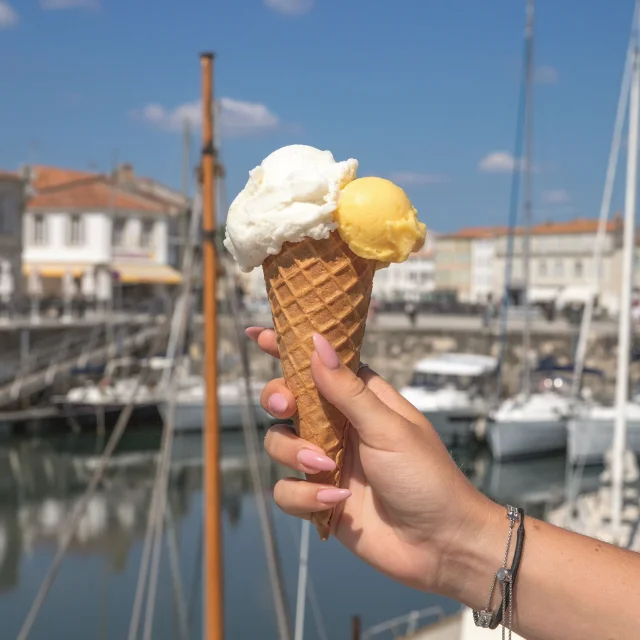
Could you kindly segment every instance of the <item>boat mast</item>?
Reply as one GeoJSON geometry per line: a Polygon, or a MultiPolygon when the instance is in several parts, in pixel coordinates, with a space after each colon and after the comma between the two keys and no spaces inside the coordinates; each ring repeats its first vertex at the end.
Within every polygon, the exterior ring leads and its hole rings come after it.
{"type": "MultiPolygon", "coordinates": [[[[529,397],[531,389],[531,370],[529,356],[531,345],[531,323],[529,298],[530,276],[530,233],[532,217],[532,196],[533,120],[533,83],[534,61],[534,0],[527,0],[525,36],[526,44],[525,61],[526,79],[525,118],[525,156],[522,168],[524,172],[524,223],[523,246],[523,277],[524,281],[523,294],[524,313],[523,346],[523,366],[522,389],[525,397],[529,397]]],[[[516,158],[516,162],[520,162],[520,158],[516,158]]]]}
{"type": "Polygon", "coordinates": [[[637,188],[638,132],[640,106],[640,55],[636,31],[633,61],[633,71],[630,97],[627,154],[627,164],[622,268],[621,302],[619,316],[619,335],[616,392],[616,410],[613,443],[612,488],[612,533],[619,537],[621,530],[624,471],[623,466],[626,441],[628,391],[629,381],[629,359],[631,343],[631,303],[633,278],[635,222],[637,188]]]}
{"type": "Polygon", "coordinates": [[[202,172],[203,278],[205,367],[204,373],[206,398],[205,405],[204,444],[203,450],[204,460],[205,557],[204,634],[205,640],[223,640],[223,586],[221,527],[221,499],[219,483],[219,458],[220,454],[217,383],[217,320],[216,297],[217,269],[215,238],[216,217],[214,207],[215,197],[214,190],[215,156],[213,140],[213,53],[202,53],[201,58],[202,82],[202,151],[201,166],[202,172]]]}
{"type": "MultiPolygon", "coordinates": [[[[515,161],[512,173],[509,201],[508,232],[506,242],[506,250],[504,276],[504,283],[500,309],[499,349],[494,402],[495,407],[499,404],[501,393],[501,385],[508,331],[508,315],[510,303],[510,295],[514,257],[514,244],[520,201],[520,185],[522,173],[520,163],[515,161]]],[[[516,133],[513,157],[518,159],[522,157],[527,89],[526,59],[528,48],[528,44],[525,38],[523,45],[522,69],[517,112],[516,133]]]]}

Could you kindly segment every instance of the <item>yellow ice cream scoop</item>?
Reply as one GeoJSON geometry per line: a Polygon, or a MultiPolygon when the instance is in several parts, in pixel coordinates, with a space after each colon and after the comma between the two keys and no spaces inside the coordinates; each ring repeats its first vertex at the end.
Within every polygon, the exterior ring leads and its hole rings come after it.
{"type": "Polygon", "coordinates": [[[334,214],[340,236],[357,256],[386,263],[405,261],[411,253],[421,248],[426,238],[426,226],[417,219],[417,213],[403,189],[386,179],[375,177],[364,177],[351,182],[342,189],[338,206],[334,214]]]}

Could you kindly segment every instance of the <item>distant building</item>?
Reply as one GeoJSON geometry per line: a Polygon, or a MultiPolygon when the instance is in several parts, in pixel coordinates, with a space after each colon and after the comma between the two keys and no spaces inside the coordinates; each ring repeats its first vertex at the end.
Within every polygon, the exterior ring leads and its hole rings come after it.
{"type": "Polygon", "coordinates": [[[494,291],[494,259],[496,247],[496,238],[507,232],[505,227],[473,227],[463,229],[458,232],[439,236],[438,240],[435,263],[435,289],[440,293],[448,293],[460,302],[482,304],[487,302],[490,294],[494,291]]]}
{"type": "Polygon", "coordinates": [[[411,254],[405,262],[391,265],[384,269],[377,271],[374,279],[373,296],[382,301],[418,301],[426,299],[435,289],[435,255],[437,239],[435,234],[429,233],[422,249],[415,253],[411,254]]]}
{"type": "Polygon", "coordinates": [[[28,200],[23,222],[24,245],[23,270],[27,276],[35,270],[41,275],[45,295],[59,294],[62,276],[70,270],[78,279],[89,270],[108,270],[116,283],[120,283],[124,295],[133,288],[136,296],[155,292],[157,286],[175,285],[181,281],[180,273],[170,266],[169,253],[169,229],[181,208],[164,194],[150,189],[147,193],[130,171],[128,181],[114,176],[42,166],[35,166],[28,169],[28,200]]]}
{"type": "MultiPolygon", "coordinates": [[[[563,222],[549,222],[533,226],[530,233],[529,301],[534,304],[553,304],[558,307],[584,304],[588,298],[594,281],[596,267],[594,258],[595,240],[598,227],[598,219],[577,219],[563,222]]],[[[623,226],[622,219],[618,216],[607,223],[598,300],[598,305],[612,313],[618,312],[620,294],[623,226]]],[[[517,304],[521,301],[524,282],[523,229],[516,229],[513,240],[513,257],[510,292],[513,302],[517,304]]],[[[502,296],[505,280],[505,270],[509,239],[504,235],[498,239],[494,264],[494,294],[502,296]]]]}
{"type": "MultiPolygon", "coordinates": [[[[435,271],[434,256],[436,240],[436,235],[429,233],[423,248],[409,257],[404,263],[392,264],[388,267],[377,271],[375,275],[373,287],[373,297],[382,301],[392,301],[419,300],[423,299],[435,289],[434,275],[435,271]]],[[[258,267],[247,274],[241,273],[234,261],[233,266],[236,278],[243,288],[247,303],[259,305],[266,303],[267,299],[266,287],[262,268],[258,267]]]]}
{"type": "Polygon", "coordinates": [[[23,247],[22,226],[22,217],[24,206],[24,181],[20,175],[0,171],[0,278],[4,273],[6,278],[10,277],[13,284],[14,294],[13,300],[18,299],[23,291],[22,282],[22,251],[23,247]]]}
{"type": "Polygon", "coordinates": [[[173,266],[180,267],[179,262],[180,253],[178,249],[184,241],[183,235],[187,235],[192,203],[181,193],[151,178],[138,176],[135,172],[132,164],[125,163],[118,166],[116,173],[116,184],[125,191],[150,199],[167,208],[169,215],[167,231],[168,243],[168,263],[173,266]]]}

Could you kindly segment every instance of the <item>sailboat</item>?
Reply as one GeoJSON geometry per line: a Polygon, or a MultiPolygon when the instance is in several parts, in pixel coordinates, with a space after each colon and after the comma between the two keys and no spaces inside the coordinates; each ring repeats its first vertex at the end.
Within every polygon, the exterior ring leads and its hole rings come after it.
{"type": "MultiPolygon", "coordinates": [[[[532,158],[533,105],[534,33],[533,2],[528,2],[525,36],[525,77],[524,98],[525,164],[514,168],[514,194],[512,204],[512,217],[517,208],[517,180],[519,171],[524,173],[524,211],[523,252],[524,274],[523,291],[525,320],[523,332],[523,370],[521,392],[514,398],[507,399],[489,414],[487,429],[488,444],[493,457],[498,460],[545,453],[563,449],[566,445],[566,420],[570,400],[553,386],[532,391],[531,368],[529,359],[531,326],[531,308],[529,303],[530,235],[532,204],[532,158]]],[[[503,323],[506,323],[506,301],[503,307],[503,323]]],[[[504,286],[508,286],[509,275],[508,271],[504,286]]]]}
{"type": "MultiPolygon", "coordinates": [[[[636,551],[640,551],[640,470],[638,463],[640,423],[633,403],[629,403],[629,376],[631,333],[632,288],[635,242],[635,222],[637,203],[637,172],[640,112],[640,41],[638,31],[640,15],[640,1],[636,0],[631,43],[629,49],[625,76],[630,75],[629,117],[623,251],[623,276],[621,286],[621,299],[615,407],[594,406],[576,414],[570,423],[569,440],[569,458],[581,465],[575,472],[570,470],[566,502],[550,512],[548,518],[551,523],[636,551]],[[582,465],[597,459],[604,462],[605,468],[600,477],[601,483],[597,491],[577,495],[575,484],[579,485],[582,465]]],[[[588,328],[588,317],[584,327],[588,328]]]]}
{"type": "MultiPolygon", "coordinates": [[[[608,450],[612,447],[616,450],[622,440],[624,446],[636,454],[640,454],[640,404],[629,400],[629,372],[631,345],[631,323],[635,236],[636,195],[637,187],[638,124],[640,95],[640,57],[638,53],[638,42],[635,42],[630,57],[631,81],[630,88],[628,145],[622,266],[623,270],[620,295],[618,358],[616,385],[616,401],[614,407],[598,404],[586,404],[577,407],[568,424],[568,458],[572,464],[602,463],[608,450]]],[[[588,328],[588,317],[581,336],[585,341],[588,328]]]]}

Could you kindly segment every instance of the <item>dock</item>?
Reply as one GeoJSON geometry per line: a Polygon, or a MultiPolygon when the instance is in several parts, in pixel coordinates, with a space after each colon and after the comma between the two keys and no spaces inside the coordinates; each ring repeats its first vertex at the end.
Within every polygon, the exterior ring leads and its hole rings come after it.
{"type": "Polygon", "coordinates": [[[26,319],[17,319],[11,323],[0,323],[0,343],[7,343],[5,364],[13,362],[14,370],[0,380],[0,423],[14,422],[52,418],[60,415],[52,406],[44,406],[56,387],[79,372],[99,369],[113,359],[124,353],[134,353],[168,334],[169,327],[164,318],[138,314],[133,316],[121,314],[108,321],[103,318],[84,318],[72,323],[66,323],[58,320],[30,322],[26,319]],[[33,407],[33,396],[39,397],[38,406],[33,407]],[[20,339],[10,338],[17,333],[20,339]]]}

